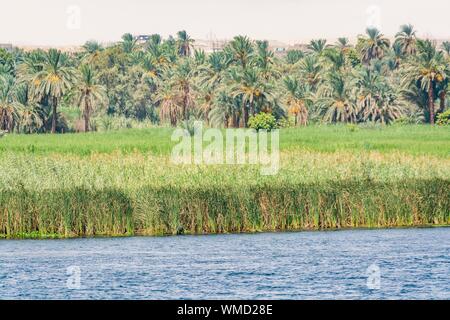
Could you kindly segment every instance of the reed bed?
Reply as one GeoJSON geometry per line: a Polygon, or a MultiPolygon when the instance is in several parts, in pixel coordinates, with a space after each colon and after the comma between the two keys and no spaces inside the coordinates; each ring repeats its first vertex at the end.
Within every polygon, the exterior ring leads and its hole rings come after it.
{"type": "Polygon", "coordinates": [[[0,157],[0,233],[4,237],[54,237],[194,234],[295,230],[315,230],[362,227],[394,227],[450,224],[450,158],[441,155],[414,155],[401,152],[385,152],[361,150],[328,152],[283,148],[279,173],[274,176],[261,176],[258,166],[244,165],[173,165],[167,155],[157,155],[136,150],[132,152],[115,151],[107,153],[80,154],[66,153],[39,153],[1,152],[0,157]]]}

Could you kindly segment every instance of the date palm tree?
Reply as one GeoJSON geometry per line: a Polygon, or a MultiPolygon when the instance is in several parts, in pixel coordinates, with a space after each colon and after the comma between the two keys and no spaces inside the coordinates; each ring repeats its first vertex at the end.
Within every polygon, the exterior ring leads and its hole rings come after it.
{"type": "Polygon", "coordinates": [[[257,40],[256,43],[257,53],[255,57],[255,64],[260,70],[264,78],[267,80],[272,77],[277,75],[277,73],[273,67],[275,57],[273,51],[269,50],[269,45],[268,41],[261,41],[257,40]]]}
{"type": "Polygon", "coordinates": [[[178,52],[180,56],[187,57],[191,55],[192,47],[194,40],[188,35],[186,31],[182,30],[177,33],[177,40],[176,40],[178,48],[178,52]]]}
{"type": "Polygon", "coordinates": [[[8,74],[0,76],[0,130],[12,132],[18,119],[19,111],[19,105],[15,101],[14,97],[16,88],[16,83],[14,77],[8,74]]]}
{"type": "Polygon", "coordinates": [[[381,59],[390,46],[390,41],[386,38],[384,36],[378,29],[374,28],[366,28],[366,36],[360,36],[358,40],[359,41],[362,58],[362,61],[367,64],[371,64],[370,63],[372,59],[381,59]]]}
{"type": "Polygon", "coordinates": [[[313,92],[315,92],[318,86],[322,80],[323,69],[317,56],[315,55],[309,55],[302,59],[299,63],[299,72],[302,78],[302,80],[306,82],[310,87],[313,92]]]}
{"type": "Polygon", "coordinates": [[[346,61],[345,56],[343,51],[335,49],[336,48],[329,48],[331,49],[326,49],[323,54],[323,56],[330,65],[332,70],[340,71],[341,70],[345,67],[346,61]]]}
{"type": "Polygon", "coordinates": [[[308,106],[311,101],[311,94],[309,86],[306,84],[301,84],[295,77],[288,76],[283,79],[284,88],[286,92],[283,99],[283,103],[287,109],[288,113],[294,115],[295,127],[298,124],[302,125],[306,125],[308,121],[308,114],[309,116],[308,106]]]}
{"type": "Polygon", "coordinates": [[[101,44],[96,41],[88,41],[82,46],[83,50],[82,54],[85,60],[89,63],[95,63],[98,61],[100,54],[104,49],[101,44]]]}
{"type": "Polygon", "coordinates": [[[351,46],[348,38],[344,37],[340,37],[336,42],[335,47],[336,47],[342,51],[346,52],[351,46]]]}
{"type": "Polygon", "coordinates": [[[230,125],[235,128],[239,127],[241,106],[241,101],[239,97],[233,97],[230,91],[230,87],[222,86],[215,95],[212,103],[212,107],[209,116],[210,120],[213,125],[226,127],[227,129],[230,125]]]}
{"type": "Polygon", "coordinates": [[[131,53],[137,49],[137,40],[132,34],[128,33],[127,33],[122,36],[122,43],[121,41],[122,48],[125,53],[131,53]]]}
{"type": "Polygon", "coordinates": [[[405,81],[410,84],[419,86],[422,90],[427,92],[428,96],[428,103],[429,121],[433,126],[435,122],[435,100],[437,97],[437,87],[446,82],[449,74],[449,67],[446,62],[442,51],[437,50],[435,43],[430,40],[417,40],[417,46],[418,50],[417,54],[413,60],[409,62],[404,71],[405,77],[405,81]]]}
{"type": "Polygon", "coordinates": [[[41,106],[34,100],[33,100],[30,88],[27,83],[19,84],[15,93],[15,100],[19,107],[18,113],[19,117],[19,125],[22,131],[28,133],[38,132],[44,124],[45,117],[45,113],[41,106]]]}
{"type": "Polygon", "coordinates": [[[93,111],[100,105],[104,105],[107,100],[106,90],[102,85],[98,84],[98,80],[93,69],[91,65],[87,64],[83,64],[80,68],[80,75],[82,76],[77,79],[78,80],[75,85],[75,100],[77,104],[82,110],[84,121],[84,131],[87,132],[89,131],[90,117],[93,111]]]}
{"type": "Polygon", "coordinates": [[[395,43],[399,43],[399,44],[401,48],[404,55],[414,55],[416,52],[416,32],[414,28],[411,24],[401,25],[400,30],[396,35],[395,43]]]}
{"type": "Polygon", "coordinates": [[[383,124],[387,124],[399,118],[403,115],[403,106],[400,97],[395,93],[393,88],[388,83],[386,79],[372,68],[365,67],[357,75],[356,83],[358,99],[357,103],[361,116],[361,120],[368,121],[379,122],[383,124]]]}
{"type": "Polygon", "coordinates": [[[327,47],[327,41],[324,39],[319,39],[315,40],[311,40],[307,47],[310,51],[319,55],[321,55],[323,52],[327,47]]]}
{"type": "Polygon", "coordinates": [[[249,114],[253,116],[257,111],[257,107],[261,108],[265,106],[267,107],[273,99],[270,84],[264,79],[260,69],[253,67],[242,71],[234,69],[231,71],[231,75],[233,82],[231,93],[233,97],[239,97],[242,102],[242,126],[247,127],[249,118],[249,114]]]}
{"type": "Polygon", "coordinates": [[[403,47],[402,47],[401,43],[397,42],[393,42],[395,43],[392,46],[392,48],[389,53],[387,62],[390,69],[391,70],[395,70],[400,68],[401,62],[404,57],[405,56],[403,47]]]}
{"type": "Polygon", "coordinates": [[[295,50],[288,50],[285,58],[287,63],[291,65],[293,65],[300,61],[305,55],[303,51],[294,49],[295,50]]]}
{"type": "Polygon", "coordinates": [[[179,97],[176,92],[172,87],[169,81],[162,81],[161,85],[159,86],[158,90],[155,94],[155,102],[159,104],[159,108],[160,118],[163,120],[168,120],[174,128],[177,124],[179,119],[182,113],[181,107],[179,103],[179,97]]]}
{"type": "Polygon", "coordinates": [[[443,50],[444,50],[448,57],[450,57],[450,41],[447,41],[443,42],[441,46],[443,50]]]}
{"type": "Polygon", "coordinates": [[[245,36],[235,36],[227,48],[230,52],[234,60],[240,64],[243,69],[246,68],[253,54],[254,48],[253,50],[253,45],[249,38],[245,36]]]}
{"type": "Polygon", "coordinates": [[[172,87],[176,94],[178,102],[181,107],[181,114],[183,122],[189,120],[189,113],[194,107],[195,75],[196,69],[195,71],[190,60],[185,58],[176,64],[175,68],[172,72],[168,74],[172,87]]]}
{"type": "MultiPolygon", "coordinates": [[[[215,97],[218,91],[219,92],[227,69],[232,61],[231,57],[223,51],[221,52],[212,52],[206,59],[206,63],[199,67],[199,74],[198,83],[201,103],[200,108],[203,112],[205,118],[208,124],[210,119],[209,114],[217,100],[215,97]]],[[[219,120],[220,125],[223,123],[219,120]]]]}
{"type": "Polygon", "coordinates": [[[57,115],[57,108],[60,101],[64,96],[72,87],[77,78],[76,71],[73,67],[68,66],[68,59],[67,55],[56,49],[50,49],[46,54],[42,66],[42,70],[35,74],[32,81],[33,90],[37,96],[41,98],[45,96],[50,99],[52,106],[52,121],[51,132],[56,133],[57,115]]]}
{"type": "Polygon", "coordinates": [[[328,76],[327,80],[320,88],[318,92],[319,98],[317,103],[320,115],[321,114],[325,122],[336,123],[336,122],[355,123],[357,119],[358,109],[353,97],[352,93],[354,86],[352,79],[347,79],[341,74],[337,72],[331,72],[328,76]]]}

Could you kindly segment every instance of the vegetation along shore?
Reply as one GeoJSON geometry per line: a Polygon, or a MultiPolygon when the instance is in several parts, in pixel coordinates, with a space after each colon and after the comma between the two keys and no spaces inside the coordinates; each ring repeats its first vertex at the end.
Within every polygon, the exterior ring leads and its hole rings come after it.
{"type": "Polygon", "coordinates": [[[274,53],[266,41],[254,41],[245,36],[237,36],[219,50],[207,53],[193,48],[194,40],[184,31],[166,39],[154,34],[143,40],[126,33],[118,43],[105,47],[94,41],[87,42],[78,52],[66,53],[54,49],[29,51],[0,49],[0,238],[191,234],[293,230],[320,230],[339,228],[450,225],[450,106],[448,97],[450,73],[450,43],[417,38],[413,25],[403,25],[392,42],[378,30],[369,27],[353,45],[344,37],[332,44],[320,39],[312,40],[305,49],[274,53]],[[170,138],[175,127],[182,127],[191,132],[194,121],[203,121],[205,128],[280,129],[280,169],[277,175],[262,176],[257,165],[176,165],[169,160],[174,143],[170,138]]]}
{"type": "Polygon", "coordinates": [[[170,130],[161,128],[132,130],[107,133],[71,134],[56,137],[12,135],[2,139],[0,183],[0,233],[5,237],[59,237],[92,236],[191,234],[288,230],[317,230],[334,228],[445,225],[450,223],[450,130],[444,127],[404,126],[354,128],[343,126],[314,126],[281,130],[281,161],[279,174],[272,176],[261,176],[256,165],[173,165],[169,158],[171,146],[170,130]],[[87,150],[78,147],[86,144],[87,150]]]}

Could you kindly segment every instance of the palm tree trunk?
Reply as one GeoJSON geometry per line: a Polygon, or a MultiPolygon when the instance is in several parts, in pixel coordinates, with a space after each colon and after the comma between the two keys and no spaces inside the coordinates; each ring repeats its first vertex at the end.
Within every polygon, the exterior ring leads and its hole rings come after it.
{"type": "Polygon", "coordinates": [[[247,128],[248,121],[249,117],[249,114],[248,109],[244,103],[243,106],[243,117],[242,121],[243,119],[242,127],[247,128]]]}
{"type": "Polygon", "coordinates": [[[89,121],[90,113],[89,115],[90,109],[89,102],[86,96],[85,101],[84,119],[84,130],[85,132],[89,132],[89,121]]]}
{"type": "Polygon", "coordinates": [[[430,124],[434,126],[435,122],[434,117],[435,117],[434,112],[434,96],[433,83],[434,82],[430,81],[428,96],[430,119],[430,124]]]}
{"type": "Polygon", "coordinates": [[[6,118],[6,111],[4,110],[2,110],[0,118],[0,130],[6,130],[5,120],[6,118]]]}
{"type": "Polygon", "coordinates": [[[188,120],[188,116],[187,112],[188,108],[188,102],[189,88],[187,87],[186,86],[184,90],[183,105],[183,111],[182,109],[183,116],[183,120],[188,120]]]}
{"type": "Polygon", "coordinates": [[[236,112],[233,112],[232,117],[232,126],[235,128],[239,127],[239,120],[238,120],[236,112]]]}
{"type": "Polygon", "coordinates": [[[253,117],[255,114],[255,110],[253,101],[249,103],[251,104],[249,106],[250,110],[250,113],[253,117]]]}
{"type": "Polygon", "coordinates": [[[57,115],[57,105],[58,101],[56,97],[53,98],[52,109],[52,125],[51,132],[52,134],[56,133],[56,129],[57,115]]]}
{"type": "Polygon", "coordinates": [[[438,113],[440,113],[444,112],[445,107],[446,103],[446,91],[444,90],[443,89],[440,93],[440,107],[438,113]]]}

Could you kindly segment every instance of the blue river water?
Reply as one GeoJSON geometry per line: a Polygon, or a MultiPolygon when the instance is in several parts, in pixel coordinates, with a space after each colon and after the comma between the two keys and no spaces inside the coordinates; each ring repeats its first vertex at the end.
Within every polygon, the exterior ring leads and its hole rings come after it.
{"type": "Polygon", "coordinates": [[[0,299],[450,299],[450,228],[432,228],[428,229],[355,230],[318,232],[272,233],[229,235],[77,239],[61,240],[0,240],[0,299]]]}

